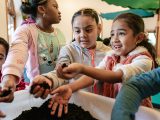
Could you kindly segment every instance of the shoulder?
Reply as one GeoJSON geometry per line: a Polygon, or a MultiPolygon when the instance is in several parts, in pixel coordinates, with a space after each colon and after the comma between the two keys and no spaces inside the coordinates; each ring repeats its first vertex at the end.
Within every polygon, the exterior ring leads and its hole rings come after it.
{"type": "Polygon", "coordinates": [[[24,24],[18,27],[17,28],[15,32],[15,33],[24,32],[32,32],[36,30],[36,28],[35,24],[24,24]]]}
{"type": "Polygon", "coordinates": [[[69,43],[62,47],[63,51],[64,50],[70,51],[68,50],[73,51],[74,49],[74,51],[78,49],[80,49],[79,43],[78,45],[76,41],[73,42],[69,43]]]}
{"type": "Polygon", "coordinates": [[[64,35],[62,31],[58,28],[54,28],[55,32],[55,34],[59,36],[64,37],[64,35]]]}
{"type": "Polygon", "coordinates": [[[57,28],[54,28],[56,32],[58,32],[62,33],[62,32],[59,28],[55,27],[57,28]]]}
{"type": "Polygon", "coordinates": [[[63,47],[66,43],[66,40],[64,35],[62,31],[58,28],[53,28],[56,30],[54,32],[57,37],[58,37],[60,44],[62,44],[63,47]]]}
{"type": "Polygon", "coordinates": [[[128,54],[131,55],[139,54],[144,52],[148,52],[148,51],[145,47],[141,46],[136,47],[133,51],[132,51],[128,54]]]}
{"type": "Polygon", "coordinates": [[[146,48],[141,46],[139,46],[135,49],[130,53],[129,52],[129,56],[135,56],[133,60],[144,59],[152,61],[152,57],[146,48]]]}
{"type": "Polygon", "coordinates": [[[38,34],[37,29],[35,25],[36,24],[26,24],[19,26],[14,33],[13,37],[12,42],[17,41],[22,41],[26,43],[29,41],[32,41],[33,39],[36,40],[38,34]]]}

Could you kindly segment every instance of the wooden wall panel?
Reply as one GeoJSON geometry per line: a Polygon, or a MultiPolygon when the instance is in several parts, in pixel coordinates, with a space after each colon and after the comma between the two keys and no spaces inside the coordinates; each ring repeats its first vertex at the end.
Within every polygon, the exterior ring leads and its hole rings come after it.
{"type": "Polygon", "coordinates": [[[8,40],[8,36],[7,27],[8,26],[7,23],[7,19],[6,6],[6,0],[0,0],[0,28],[1,26],[0,31],[0,36],[7,40],[8,40]]]}

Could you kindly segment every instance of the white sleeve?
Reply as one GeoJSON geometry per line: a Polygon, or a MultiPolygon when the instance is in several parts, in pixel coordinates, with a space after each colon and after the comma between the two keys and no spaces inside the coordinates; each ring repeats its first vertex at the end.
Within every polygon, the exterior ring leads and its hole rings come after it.
{"type": "Polygon", "coordinates": [[[56,71],[55,70],[44,74],[42,74],[42,75],[48,78],[53,81],[53,89],[54,89],[64,84],[65,84],[65,80],[60,78],[56,75],[56,71]]]}
{"type": "Polygon", "coordinates": [[[127,81],[127,80],[133,76],[134,76],[141,73],[149,71],[152,69],[153,63],[152,59],[147,56],[143,55],[141,56],[139,56],[132,60],[132,63],[123,65],[118,67],[115,69],[113,70],[115,71],[120,69],[121,71],[122,69],[123,75],[123,79],[122,77],[123,82],[127,81]]]}
{"type": "Polygon", "coordinates": [[[114,52],[115,51],[111,50],[107,52],[106,51],[106,55],[103,59],[99,64],[99,65],[95,67],[101,69],[106,69],[106,66],[108,65],[106,65],[108,57],[112,56],[114,53],[114,52]]]}

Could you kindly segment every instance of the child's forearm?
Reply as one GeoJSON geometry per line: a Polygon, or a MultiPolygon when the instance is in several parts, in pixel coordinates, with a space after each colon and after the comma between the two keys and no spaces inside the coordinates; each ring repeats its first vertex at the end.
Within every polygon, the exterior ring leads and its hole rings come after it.
{"type": "Polygon", "coordinates": [[[84,74],[98,80],[101,80],[102,81],[111,83],[120,82],[122,81],[123,72],[120,70],[119,70],[115,72],[114,71],[101,69],[95,68],[88,66],[83,66],[82,73],[83,74],[84,74]]]}
{"type": "Polygon", "coordinates": [[[84,76],[81,77],[77,80],[69,84],[69,85],[71,88],[73,92],[77,91],[77,90],[85,88],[93,84],[94,82],[93,78],[91,78],[89,77],[84,75],[84,76]]]}

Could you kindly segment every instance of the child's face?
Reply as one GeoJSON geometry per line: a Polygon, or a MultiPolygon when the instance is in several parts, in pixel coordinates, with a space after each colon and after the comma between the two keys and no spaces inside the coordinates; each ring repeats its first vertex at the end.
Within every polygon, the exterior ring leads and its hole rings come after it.
{"type": "Polygon", "coordinates": [[[77,16],[74,20],[73,25],[73,32],[75,40],[78,41],[81,47],[89,49],[92,49],[96,47],[96,42],[97,38],[101,31],[101,29],[100,25],[97,25],[96,21],[91,17],[90,16],[86,16],[80,15],[81,16],[77,16]]]}
{"type": "Polygon", "coordinates": [[[2,68],[2,66],[5,61],[6,57],[6,51],[3,45],[0,45],[0,71],[2,68]]]}
{"type": "Polygon", "coordinates": [[[46,23],[47,22],[51,24],[55,24],[60,22],[61,18],[61,14],[58,8],[58,4],[57,4],[56,0],[48,0],[47,6],[45,8],[45,15],[44,19],[46,19],[46,23]]]}
{"type": "Polygon", "coordinates": [[[118,20],[117,20],[112,24],[111,33],[111,44],[112,48],[115,52],[116,54],[121,56],[125,56],[130,52],[136,47],[136,43],[138,38],[137,36],[134,36],[132,29],[130,29],[126,23],[125,24],[124,20],[120,19],[118,20]]]}

